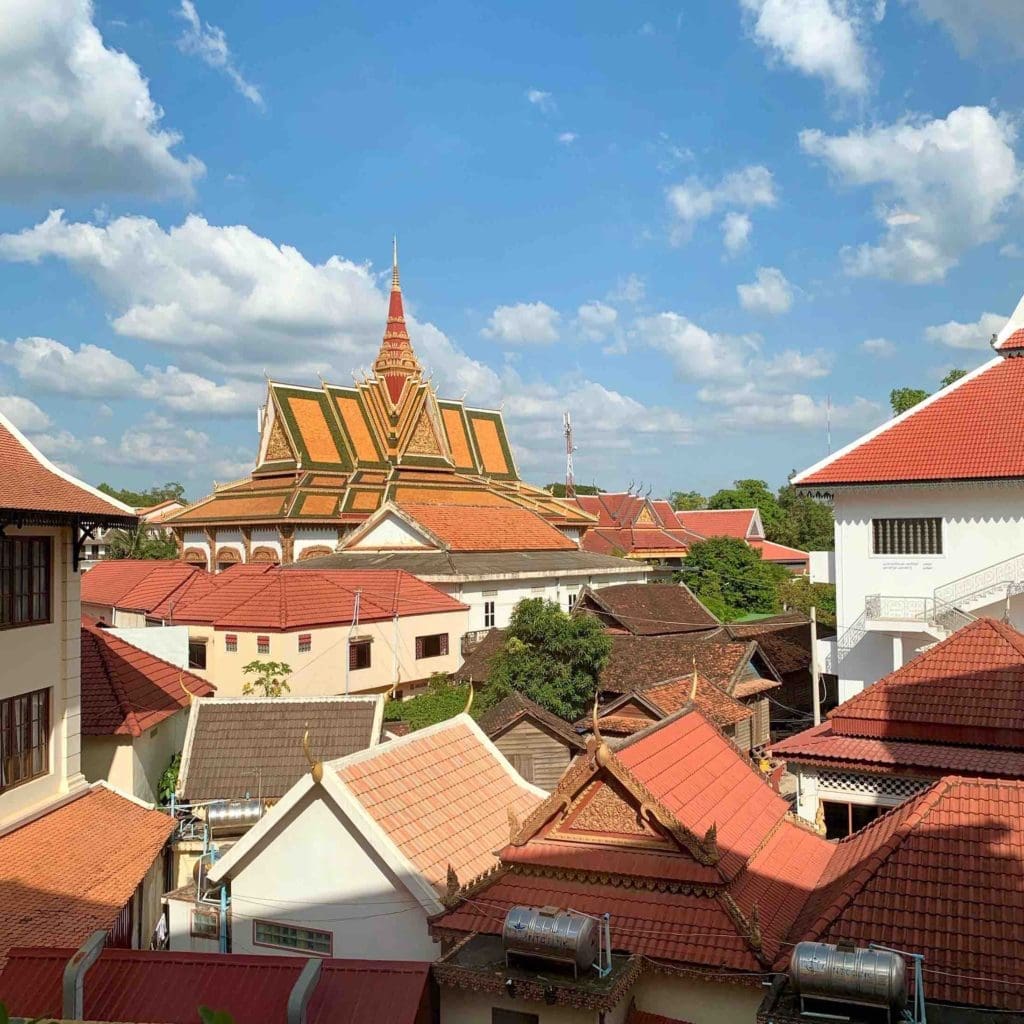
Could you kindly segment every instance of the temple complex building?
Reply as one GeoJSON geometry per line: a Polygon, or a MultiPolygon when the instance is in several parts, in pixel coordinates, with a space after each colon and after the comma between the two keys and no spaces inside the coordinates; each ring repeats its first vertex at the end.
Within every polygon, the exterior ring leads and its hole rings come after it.
{"type": "Polygon", "coordinates": [[[386,504],[419,511],[434,506],[519,510],[542,538],[543,549],[577,545],[597,517],[520,479],[500,411],[469,407],[462,401],[439,399],[413,351],[405,321],[396,254],[386,331],[371,375],[348,388],[322,383],[318,388],[269,382],[267,400],[260,414],[260,442],[254,471],[244,480],[218,486],[212,494],[165,520],[178,542],[184,560],[216,571],[241,562],[286,564],[330,554],[386,504]]]}

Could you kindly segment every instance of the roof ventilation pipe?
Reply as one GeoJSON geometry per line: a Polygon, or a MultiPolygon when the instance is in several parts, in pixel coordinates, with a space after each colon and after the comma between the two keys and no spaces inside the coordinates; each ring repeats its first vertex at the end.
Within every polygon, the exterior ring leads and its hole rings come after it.
{"type": "Polygon", "coordinates": [[[289,995],[286,1011],[286,1018],[287,1024],[306,1024],[306,1012],[309,1001],[318,984],[322,963],[320,959],[310,958],[306,963],[299,975],[289,995]]]}
{"type": "Polygon", "coordinates": [[[62,1016],[69,1020],[84,1020],[84,975],[99,957],[105,944],[108,933],[104,930],[97,930],[90,935],[67,963],[62,977],[62,1016]]]}

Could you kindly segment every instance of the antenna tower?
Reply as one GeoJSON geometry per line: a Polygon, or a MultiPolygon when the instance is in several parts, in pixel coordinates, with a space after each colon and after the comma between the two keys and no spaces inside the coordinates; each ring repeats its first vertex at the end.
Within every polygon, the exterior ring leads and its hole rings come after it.
{"type": "Polygon", "coordinates": [[[573,440],[573,432],[570,414],[567,410],[563,415],[563,424],[566,443],[566,465],[565,498],[575,498],[576,494],[575,490],[573,458],[573,453],[576,449],[573,440]]]}

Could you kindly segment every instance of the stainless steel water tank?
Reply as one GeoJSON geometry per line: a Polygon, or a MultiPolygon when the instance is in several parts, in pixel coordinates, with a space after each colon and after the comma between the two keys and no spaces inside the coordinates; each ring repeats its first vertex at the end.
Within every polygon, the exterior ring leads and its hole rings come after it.
{"type": "Polygon", "coordinates": [[[849,1002],[865,1006],[884,1007],[899,1012],[906,1006],[908,998],[906,968],[903,958],[897,954],[885,951],[815,942],[800,942],[794,949],[790,964],[790,980],[800,997],[837,1002],[849,1002]]]}
{"type": "Polygon", "coordinates": [[[517,906],[508,910],[504,923],[502,935],[505,952],[566,963],[581,971],[589,969],[598,959],[600,936],[600,924],[595,918],[549,906],[540,908],[517,906]]]}
{"type": "Polygon", "coordinates": [[[264,814],[264,806],[261,800],[254,799],[242,800],[220,801],[209,804],[207,810],[207,820],[211,831],[221,833],[244,831],[259,821],[264,814]]]}

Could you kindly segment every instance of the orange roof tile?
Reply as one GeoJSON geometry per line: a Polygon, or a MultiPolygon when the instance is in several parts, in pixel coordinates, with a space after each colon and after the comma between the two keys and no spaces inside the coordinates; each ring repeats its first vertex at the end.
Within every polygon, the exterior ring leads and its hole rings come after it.
{"type": "Polygon", "coordinates": [[[417,504],[468,505],[482,507],[518,507],[511,500],[501,495],[479,487],[457,489],[451,486],[447,487],[398,486],[394,493],[394,500],[401,505],[417,504]]]}
{"type": "MultiPolygon", "coordinates": [[[[754,711],[706,679],[699,677],[695,704],[720,727],[727,727],[752,717],[754,711]]],[[[642,689],[642,696],[653,703],[667,715],[671,715],[683,707],[689,700],[692,684],[692,674],[642,689]]]]}
{"type": "Polygon", "coordinates": [[[518,551],[541,550],[576,550],[576,545],[537,514],[527,509],[518,507],[498,508],[479,506],[451,506],[407,503],[401,506],[406,513],[443,541],[451,551],[518,551]]]}
{"type": "Polygon", "coordinates": [[[300,515],[330,516],[334,514],[337,504],[337,497],[333,495],[315,494],[308,493],[304,495],[300,511],[300,515]]]}
{"type": "Polygon", "coordinates": [[[20,434],[10,421],[0,414],[0,463],[5,471],[0,476],[0,509],[71,514],[78,514],[86,517],[113,518],[127,523],[136,520],[133,512],[114,503],[83,483],[57,469],[20,434]]]}
{"type": "Polygon", "coordinates": [[[336,463],[341,461],[341,456],[325,417],[325,412],[319,396],[315,398],[306,398],[290,395],[284,399],[292,413],[310,457],[315,462],[336,463]]]}
{"type": "Polygon", "coordinates": [[[454,462],[457,467],[470,468],[475,468],[465,428],[463,423],[461,410],[451,408],[442,408],[441,412],[443,423],[448,439],[454,462]]]}
{"type": "Polygon", "coordinates": [[[508,839],[508,811],[524,819],[539,803],[541,798],[521,781],[468,717],[460,715],[443,723],[329,764],[398,848],[439,892],[444,892],[449,864],[464,883],[495,865],[495,851],[508,839]]]}
{"type": "Polygon", "coordinates": [[[268,495],[256,497],[236,497],[226,494],[219,494],[209,501],[192,506],[174,516],[174,522],[245,517],[271,518],[281,513],[285,503],[285,495],[268,495]]]}
{"type": "Polygon", "coordinates": [[[4,925],[0,930],[0,968],[10,947],[30,945],[44,938],[52,945],[78,947],[92,931],[111,928],[174,830],[175,821],[167,815],[144,807],[98,784],[75,799],[0,837],[0,904],[3,908],[4,925]]]}
{"type": "Polygon", "coordinates": [[[336,395],[335,399],[337,407],[349,436],[355,449],[357,459],[361,462],[376,462],[380,460],[361,408],[356,398],[342,395],[336,395]]]}
{"type": "Polygon", "coordinates": [[[1024,358],[1013,357],[996,359],[882,426],[823,462],[793,478],[796,485],[805,486],[976,479],[1024,478],[1024,358]]]}
{"type": "Polygon", "coordinates": [[[706,538],[722,536],[731,536],[746,540],[754,527],[754,519],[757,509],[680,510],[675,512],[676,520],[683,526],[706,538]]]}
{"type": "Polygon", "coordinates": [[[475,416],[470,412],[469,417],[476,439],[478,448],[485,473],[502,475],[508,474],[511,470],[501,445],[498,429],[494,421],[490,418],[475,416]]]}
{"type": "Polygon", "coordinates": [[[81,634],[81,730],[84,735],[130,735],[136,737],[190,704],[190,696],[211,696],[215,689],[210,683],[178,667],[132,645],[102,629],[83,623],[81,634]]]}
{"type": "Polygon", "coordinates": [[[106,559],[100,561],[84,574],[81,583],[81,599],[84,603],[103,605],[130,610],[148,612],[171,597],[197,575],[204,575],[204,571],[185,562],[153,560],[106,559]]]}
{"type": "Polygon", "coordinates": [[[809,552],[768,541],[752,540],[749,545],[754,549],[760,552],[763,561],[784,562],[793,562],[802,561],[806,564],[809,560],[809,552]]]}

